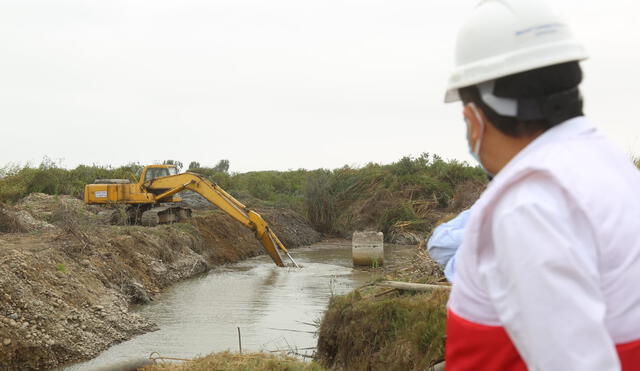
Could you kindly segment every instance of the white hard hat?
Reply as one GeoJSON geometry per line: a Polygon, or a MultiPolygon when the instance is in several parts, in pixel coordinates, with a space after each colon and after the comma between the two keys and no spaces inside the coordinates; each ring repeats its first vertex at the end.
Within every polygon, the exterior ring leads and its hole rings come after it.
{"type": "Polygon", "coordinates": [[[455,58],[455,70],[450,77],[444,102],[460,101],[458,89],[522,72],[566,62],[583,60],[588,57],[584,48],[572,35],[568,26],[559,19],[542,0],[481,0],[458,33],[455,58]]]}

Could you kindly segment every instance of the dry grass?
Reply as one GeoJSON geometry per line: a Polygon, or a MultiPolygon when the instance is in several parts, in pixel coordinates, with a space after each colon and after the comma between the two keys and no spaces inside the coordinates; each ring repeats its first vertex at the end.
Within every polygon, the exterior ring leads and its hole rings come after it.
{"type": "MultiPolygon", "coordinates": [[[[332,298],[321,324],[319,333],[317,358],[322,365],[337,370],[425,370],[444,359],[444,347],[446,316],[446,303],[448,299],[448,291],[441,291],[422,293],[400,292],[374,286],[365,286],[345,296],[337,296],[332,298]]],[[[400,270],[394,272],[384,278],[408,282],[435,283],[443,280],[442,268],[429,257],[423,246],[419,246],[410,264],[400,270]]]]}
{"type": "Polygon", "coordinates": [[[181,363],[162,363],[155,365],[144,367],[142,371],[172,370],[170,371],[211,371],[209,370],[240,371],[264,370],[271,371],[323,371],[327,370],[314,362],[310,363],[301,361],[294,358],[281,355],[276,355],[260,353],[240,354],[226,352],[213,354],[187,362],[181,363]]]}
{"type": "Polygon", "coordinates": [[[26,232],[26,230],[20,223],[16,214],[9,206],[0,203],[0,233],[7,233],[26,232]]]}
{"type": "Polygon", "coordinates": [[[332,369],[349,370],[423,370],[444,359],[444,350],[447,292],[439,291],[423,294],[412,294],[396,296],[386,295],[378,296],[384,291],[379,289],[376,293],[369,293],[365,296],[356,291],[350,295],[334,297],[331,301],[320,328],[317,356],[321,364],[332,369]]]}

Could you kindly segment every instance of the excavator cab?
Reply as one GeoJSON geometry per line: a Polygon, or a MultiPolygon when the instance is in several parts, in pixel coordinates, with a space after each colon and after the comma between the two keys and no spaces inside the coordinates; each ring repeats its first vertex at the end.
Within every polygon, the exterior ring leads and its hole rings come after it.
{"type": "Polygon", "coordinates": [[[143,176],[144,176],[143,181],[145,183],[157,178],[166,176],[177,175],[178,173],[177,168],[172,165],[150,165],[145,168],[143,176]]]}

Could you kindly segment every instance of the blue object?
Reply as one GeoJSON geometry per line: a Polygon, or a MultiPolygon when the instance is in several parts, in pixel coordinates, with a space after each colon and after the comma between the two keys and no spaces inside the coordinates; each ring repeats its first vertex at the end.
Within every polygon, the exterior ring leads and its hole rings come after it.
{"type": "Polygon", "coordinates": [[[470,209],[462,212],[453,219],[436,227],[433,232],[427,244],[427,248],[430,255],[434,260],[445,267],[444,274],[448,281],[453,282],[453,278],[455,270],[455,260],[456,254],[462,242],[465,228],[470,216],[470,209]]]}

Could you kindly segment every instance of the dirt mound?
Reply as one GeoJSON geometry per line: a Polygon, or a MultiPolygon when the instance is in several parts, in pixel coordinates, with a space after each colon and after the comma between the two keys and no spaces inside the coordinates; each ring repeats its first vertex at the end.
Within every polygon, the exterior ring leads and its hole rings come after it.
{"type": "Polygon", "coordinates": [[[307,246],[321,240],[323,235],[314,230],[303,216],[292,210],[287,209],[260,207],[256,210],[269,224],[283,244],[288,248],[294,248],[302,246],[307,246]]]}
{"type": "Polygon", "coordinates": [[[0,278],[0,336],[5,344],[0,355],[0,368],[25,369],[53,367],[68,361],[88,358],[112,344],[152,329],[152,324],[127,311],[129,304],[150,296],[177,280],[205,271],[208,267],[203,257],[193,251],[198,241],[188,233],[172,228],[156,228],[148,230],[132,227],[106,228],[102,230],[65,232],[58,230],[52,233],[34,236],[10,236],[0,249],[0,263],[3,273],[0,278]]]}
{"type": "Polygon", "coordinates": [[[38,220],[50,221],[54,218],[54,213],[59,209],[61,205],[76,210],[95,210],[95,207],[86,206],[82,200],[66,195],[54,196],[41,193],[33,193],[19,201],[16,206],[17,209],[26,211],[38,220]]]}
{"type": "Polygon", "coordinates": [[[218,208],[212,204],[205,198],[199,194],[195,192],[188,190],[180,192],[177,195],[183,199],[179,204],[184,207],[186,207],[198,210],[213,210],[218,208]]]}
{"type": "MultiPolygon", "coordinates": [[[[19,203],[16,209],[7,208],[12,219],[20,212],[36,214],[32,219],[51,226],[28,234],[20,233],[24,228],[11,224],[10,233],[0,235],[0,340],[0,369],[18,370],[51,368],[70,362],[91,358],[109,346],[155,328],[152,324],[127,310],[130,304],[147,302],[164,288],[178,281],[204,272],[213,266],[265,253],[252,232],[225,214],[214,212],[193,218],[192,222],[154,227],[104,225],[98,220],[96,211],[73,198],[41,195],[32,195],[19,203]]],[[[274,229],[283,240],[291,242],[288,247],[295,247],[302,241],[311,241],[309,231],[298,233],[302,229],[296,216],[283,216],[282,223],[286,228],[279,230],[274,223],[274,229]],[[287,228],[288,217],[296,227],[287,228]]]]}
{"type": "MultiPolygon", "coordinates": [[[[207,241],[209,247],[203,254],[210,264],[216,265],[234,262],[265,253],[263,247],[258,241],[252,231],[243,227],[236,221],[222,212],[214,212],[193,219],[193,223],[197,228],[200,235],[207,241]]],[[[283,244],[289,249],[312,244],[321,240],[322,236],[308,225],[302,216],[291,210],[274,208],[257,210],[269,224],[283,244]]]]}
{"type": "Polygon", "coordinates": [[[209,215],[193,218],[192,223],[196,227],[199,234],[205,242],[206,248],[200,252],[210,265],[218,265],[235,262],[251,257],[263,254],[264,250],[262,246],[256,239],[253,233],[248,229],[243,227],[237,222],[225,214],[219,213],[213,213],[209,215]]]}
{"type": "MultiPolygon", "coordinates": [[[[268,223],[281,241],[287,248],[291,247],[293,248],[308,245],[320,241],[322,235],[311,227],[306,219],[298,213],[289,209],[261,206],[250,206],[263,217],[268,223]]],[[[179,194],[183,201],[178,204],[184,207],[188,207],[197,210],[215,210],[219,209],[199,194],[191,191],[184,191],[179,194]]]]}
{"type": "Polygon", "coordinates": [[[16,208],[0,203],[0,233],[12,233],[31,232],[44,229],[53,228],[53,226],[46,222],[36,219],[27,212],[23,210],[17,210],[16,208]]]}
{"type": "Polygon", "coordinates": [[[24,227],[20,222],[15,210],[6,205],[0,203],[0,233],[10,233],[27,232],[27,228],[24,227]]]}

